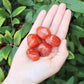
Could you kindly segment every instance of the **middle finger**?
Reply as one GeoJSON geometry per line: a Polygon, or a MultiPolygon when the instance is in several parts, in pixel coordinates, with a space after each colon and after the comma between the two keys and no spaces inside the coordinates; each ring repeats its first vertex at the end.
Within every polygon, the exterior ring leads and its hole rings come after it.
{"type": "Polygon", "coordinates": [[[50,29],[52,34],[56,34],[57,31],[61,22],[64,15],[66,9],[66,5],[63,3],[62,2],[59,6],[58,10],[52,23],[50,29]]]}

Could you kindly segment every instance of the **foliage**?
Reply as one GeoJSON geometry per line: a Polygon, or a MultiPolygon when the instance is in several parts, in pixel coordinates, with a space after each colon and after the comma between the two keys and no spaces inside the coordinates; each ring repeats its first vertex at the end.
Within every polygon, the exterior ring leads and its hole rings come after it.
{"type": "Polygon", "coordinates": [[[69,56],[66,62],[60,71],[55,75],[54,75],[41,83],[42,84],[84,84],[84,45],[83,47],[84,43],[79,40],[84,39],[84,4],[83,0],[9,0],[0,0],[0,82],[2,82],[5,78],[6,77],[9,70],[9,68],[11,65],[11,63],[15,53],[19,46],[21,42],[30,30],[39,12],[43,9],[44,9],[47,11],[48,11],[50,7],[54,4],[66,3],[67,7],[68,8],[72,10],[72,18],[68,33],[67,38],[67,45],[69,53],[69,56]],[[22,25],[22,26],[20,29],[19,26],[22,25]]]}

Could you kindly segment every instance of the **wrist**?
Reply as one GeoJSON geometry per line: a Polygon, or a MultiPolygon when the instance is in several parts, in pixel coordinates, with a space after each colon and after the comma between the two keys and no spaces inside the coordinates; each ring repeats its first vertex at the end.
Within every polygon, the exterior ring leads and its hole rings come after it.
{"type": "Polygon", "coordinates": [[[11,76],[11,80],[9,76],[7,76],[3,82],[2,84],[15,84],[15,78],[14,80],[11,76]]]}
{"type": "Polygon", "coordinates": [[[19,76],[18,78],[16,77],[11,77],[7,76],[5,80],[4,80],[2,84],[36,84],[38,83],[33,83],[33,82],[29,80],[28,82],[28,80],[26,81],[25,81],[22,79],[19,80],[19,76]]]}

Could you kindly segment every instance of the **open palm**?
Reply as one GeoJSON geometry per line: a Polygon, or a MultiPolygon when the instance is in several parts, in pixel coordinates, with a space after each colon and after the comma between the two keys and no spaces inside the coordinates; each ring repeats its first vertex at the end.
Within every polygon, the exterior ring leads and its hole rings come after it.
{"type": "Polygon", "coordinates": [[[66,42],[65,38],[67,34],[68,29],[71,17],[71,12],[68,8],[66,11],[66,5],[63,3],[62,2],[59,6],[57,5],[53,5],[50,9],[46,15],[46,10],[42,10],[39,14],[33,26],[32,27],[31,32],[30,30],[29,35],[30,33],[34,33],[35,35],[36,31],[36,30],[39,26],[43,26],[49,28],[52,34],[56,34],[61,39],[61,43],[59,47],[54,47],[52,50],[52,51],[49,56],[45,57],[39,57],[41,58],[37,61],[33,61],[27,57],[26,52],[27,48],[28,50],[27,40],[27,36],[25,37],[17,51],[14,57],[11,68],[9,72],[9,75],[11,75],[13,79],[17,78],[16,84],[25,84],[29,82],[31,83],[29,84],[35,83],[33,84],[38,83],[47,78],[58,72],[64,63],[68,55],[68,52],[66,46],[66,42]],[[18,80],[19,77],[19,82],[18,80]]]}

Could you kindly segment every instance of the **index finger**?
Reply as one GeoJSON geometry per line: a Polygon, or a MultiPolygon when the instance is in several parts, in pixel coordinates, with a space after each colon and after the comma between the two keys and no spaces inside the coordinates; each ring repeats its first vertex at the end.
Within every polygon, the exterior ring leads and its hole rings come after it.
{"type": "Polygon", "coordinates": [[[42,23],[46,15],[46,11],[44,10],[42,10],[39,14],[37,18],[32,27],[29,33],[36,33],[36,29],[40,26],[41,26],[42,23]]]}

